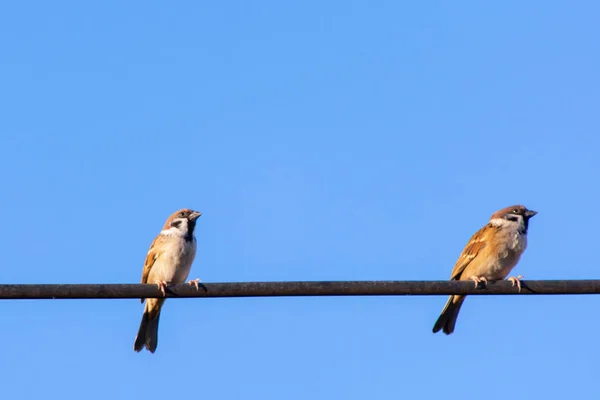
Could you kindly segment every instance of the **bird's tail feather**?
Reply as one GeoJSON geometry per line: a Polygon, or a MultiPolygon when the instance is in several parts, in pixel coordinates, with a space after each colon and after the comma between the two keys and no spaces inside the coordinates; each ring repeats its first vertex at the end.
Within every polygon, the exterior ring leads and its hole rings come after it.
{"type": "Polygon", "coordinates": [[[137,335],[134,344],[134,349],[137,353],[145,347],[152,353],[154,353],[157,347],[158,341],[158,330],[160,314],[160,310],[162,302],[156,305],[159,307],[151,307],[147,301],[137,335]]]}
{"type": "Polygon", "coordinates": [[[451,295],[448,300],[438,319],[434,325],[433,329],[433,333],[436,333],[441,330],[448,335],[453,333],[460,309],[466,297],[467,296],[461,295],[451,295]]]}

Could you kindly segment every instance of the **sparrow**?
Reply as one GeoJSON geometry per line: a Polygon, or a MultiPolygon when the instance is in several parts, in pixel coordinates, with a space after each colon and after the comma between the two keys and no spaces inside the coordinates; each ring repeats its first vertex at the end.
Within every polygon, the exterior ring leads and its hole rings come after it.
{"type": "MultiPolygon", "coordinates": [[[[183,283],[187,278],[196,253],[196,239],[194,235],[196,221],[202,213],[188,209],[181,209],[170,216],[166,221],[162,230],[152,243],[146,257],[141,280],[141,284],[153,283],[157,284],[163,295],[166,296],[165,287],[170,283],[183,283]]],[[[161,309],[165,301],[165,298],[142,298],[140,302],[146,301],[142,318],[134,344],[134,351],[140,352],[144,347],[152,353],[156,351],[158,339],[158,328],[161,309]]],[[[198,288],[199,279],[188,281],[198,288]]]]}
{"type": "MultiPolygon", "coordinates": [[[[527,235],[529,220],[538,213],[519,204],[501,209],[493,214],[487,224],[473,235],[461,253],[452,271],[450,280],[474,280],[476,288],[482,282],[487,285],[488,280],[503,280],[517,264],[527,245],[527,235]]],[[[441,330],[448,335],[454,331],[456,322],[461,306],[465,299],[466,295],[451,295],[448,300],[433,328],[433,334],[441,330]]],[[[521,290],[521,276],[507,278],[521,290]]]]}

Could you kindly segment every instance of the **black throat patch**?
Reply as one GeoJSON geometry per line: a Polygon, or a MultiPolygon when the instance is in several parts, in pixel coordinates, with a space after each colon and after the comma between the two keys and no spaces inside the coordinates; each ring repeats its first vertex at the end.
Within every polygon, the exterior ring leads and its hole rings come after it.
{"type": "Polygon", "coordinates": [[[194,221],[188,220],[188,228],[187,233],[185,237],[185,240],[188,242],[192,242],[194,239],[194,231],[196,223],[196,221],[194,221]]]}
{"type": "Polygon", "coordinates": [[[519,229],[519,232],[522,234],[527,234],[528,229],[528,225],[529,219],[525,217],[523,217],[523,222],[519,229]]]}
{"type": "Polygon", "coordinates": [[[522,234],[527,234],[528,226],[528,218],[522,215],[510,214],[509,214],[505,216],[505,219],[511,221],[519,223],[518,233],[522,234]]]}

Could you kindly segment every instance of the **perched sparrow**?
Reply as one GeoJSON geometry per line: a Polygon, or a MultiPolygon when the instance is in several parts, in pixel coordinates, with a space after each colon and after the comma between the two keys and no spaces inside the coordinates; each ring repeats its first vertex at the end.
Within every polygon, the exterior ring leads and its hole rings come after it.
{"type": "MultiPolygon", "coordinates": [[[[486,283],[490,280],[500,280],[505,278],[517,264],[527,245],[527,233],[529,219],[538,213],[534,210],[529,210],[520,204],[502,209],[494,213],[487,224],[472,236],[456,263],[451,275],[451,280],[474,280],[476,288],[480,282],[486,283]]],[[[450,334],[454,331],[456,322],[461,306],[465,299],[466,295],[451,295],[433,328],[433,333],[443,330],[444,334],[450,334]]],[[[508,278],[521,290],[520,276],[508,278]]]]}
{"type": "MultiPolygon", "coordinates": [[[[194,230],[197,218],[201,216],[201,213],[188,209],[182,209],[171,215],[167,220],[162,230],[152,243],[147,254],[141,280],[141,284],[156,283],[166,297],[165,289],[168,283],[183,283],[187,278],[196,253],[196,239],[194,235],[194,230]]],[[[146,302],[143,315],[134,345],[134,349],[137,353],[145,347],[152,353],[157,349],[158,329],[160,313],[165,300],[164,298],[148,298],[146,302]]],[[[199,278],[189,282],[198,287],[199,278]]],[[[142,303],[146,299],[141,299],[142,303]]]]}

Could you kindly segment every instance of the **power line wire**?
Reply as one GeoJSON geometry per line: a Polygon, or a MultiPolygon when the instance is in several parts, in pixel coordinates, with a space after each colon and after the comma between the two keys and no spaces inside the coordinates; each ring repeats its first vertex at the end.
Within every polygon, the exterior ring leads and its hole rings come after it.
{"type": "MultiPolygon", "coordinates": [[[[194,297],[219,298],[228,297],[276,297],[299,296],[327,296],[438,295],[463,294],[474,295],[521,295],[595,294],[600,294],[600,280],[522,280],[522,288],[521,292],[508,281],[490,282],[486,288],[475,288],[474,281],[312,281],[212,283],[200,284],[200,290],[189,284],[170,285],[167,289],[167,297],[189,298],[194,297]]],[[[156,285],[147,284],[4,284],[0,286],[0,299],[120,299],[164,297],[156,285]]]]}

